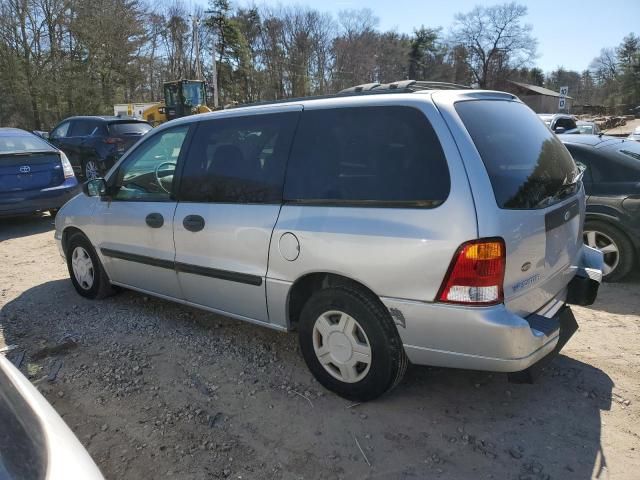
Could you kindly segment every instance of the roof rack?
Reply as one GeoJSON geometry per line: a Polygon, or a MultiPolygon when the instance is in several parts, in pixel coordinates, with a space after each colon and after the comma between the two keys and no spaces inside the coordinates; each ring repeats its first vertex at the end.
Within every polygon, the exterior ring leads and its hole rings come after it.
{"type": "Polygon", "coordinates": [[[338,98],[357,95],[372,95],[390,93],[410,93],[427,90],[443,90],[472,89],[472,87],[452,83],[428,81],[403,80],[395,82],[383,84],[379,83],[371,83],[354,86],[342,90],[337,93],[304,97],[284,98],[276,100],[266,101],[260,101],[248,104],[239,104],[229,108],[237,108],[253,106],[263,106],[282,103],[323,99],[338,98]]]}
{"type": "Polygon", "coordinates": [[[341,90],[337,95],[356,94],[366,92],[377,92],[381,93],[402,92],[406,93],[427,90],[436,90],[469,89],[472,87],[452,83],[428,81],[404,80],[395,82],[383,84],[379,83],[371,83],[354,86],[341,90]]]}

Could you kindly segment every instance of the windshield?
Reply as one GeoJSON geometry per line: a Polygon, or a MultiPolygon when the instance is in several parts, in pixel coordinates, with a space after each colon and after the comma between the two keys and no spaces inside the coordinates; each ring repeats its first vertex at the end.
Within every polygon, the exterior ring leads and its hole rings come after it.
{"type": "Polygon", "coordinates": [[[486,168],[499,208],[520,209],[543,208],[559,201],[576,190],[579,171],[570,154],[560,141],[536,116],[528,107],[519,102],[509,101],[482,100],[458,102],[454,106],[474,142],[486,168]]]}
{"type": "Polygon", "coordinates": [[[111,135],[119,136],[120,135],[143,135],[147,132],[152,128],[149,124],[142,122],[117,122],[109,125],[109,131],[111,135]]]}
{"type": "Polygon", "coordinates": [[[619,146],[618,151],[623,155],[636,161],[634,162],[629,162],[629,165],[633,165],[637,171],[640,169],[640,143],[636,142],[624,142],[619,146]]]}
{"type": "Polygon", "coordinates": [[[178,98],[178,84],[168,84],[170,85],[165,85],[164,89],[165,93],[164,98],[165,96],[165,103],[166,107],[172,108],[176,106],[178,98]]]}
{"type": "Polygon", "coordinates": [[[4,134],[0,136],[0,154],[12,153],[52,151],[54,150],[52,146],[42,139],[26,132],[22,133],[18,133],[4,134]]]}
{"type": "Polygon", "coordinates": [[[185,100],[185,106],[192,107],[205,104],[204,97],[204,90],[202,82],[185,82],[183,85],[183,93],[185,100]]]}

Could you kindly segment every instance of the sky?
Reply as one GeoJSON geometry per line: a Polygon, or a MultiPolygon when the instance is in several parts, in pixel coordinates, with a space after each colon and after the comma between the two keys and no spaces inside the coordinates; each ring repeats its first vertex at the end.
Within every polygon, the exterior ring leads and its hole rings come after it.
{"type": "MultiPolygon", "coordinates": [[[[597,56],[602,48],[618,46],[624,36],[632,32],[640,36],[640,0],[539,0],[533,1],[519,0],[529,8],[525,22],[533,26],[533,35],[538,41],[538,57],[535,64],[547,73],[559,67],[580,71],[587,69],[593,58],[597,56]]],[[[456,13],[470,11],[476,4],[491,5],[504,2],[499,0],[487,2],[475,0],[394,0],[373,0],[361,1],[339,0],[298,0],[294,3],[337,15],[340,10],[370,8],[379,19],[379,30],[396,30],[402,33],[411,33],[415,27],[422,25],[429,27],[442,26],[445,33],[452,24],[456,13]]],[[[232,4],[245,6],[255,4],[260,5],[264,3],[271,6],[286,5],[290,3],[277,0],[235,0],[232,4]]]]}

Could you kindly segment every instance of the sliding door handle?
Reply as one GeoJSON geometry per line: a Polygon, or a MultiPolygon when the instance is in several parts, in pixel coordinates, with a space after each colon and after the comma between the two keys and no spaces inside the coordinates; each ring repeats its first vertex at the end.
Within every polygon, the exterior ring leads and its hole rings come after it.
{"type": "Polygon", "coordinates": [[[184,218],[183,223],[184,228],[189,231],[193,232],[197,232],[203,229],[205,225],[205,221],[203,217],[199,215],[189,215],[184,218]]]}

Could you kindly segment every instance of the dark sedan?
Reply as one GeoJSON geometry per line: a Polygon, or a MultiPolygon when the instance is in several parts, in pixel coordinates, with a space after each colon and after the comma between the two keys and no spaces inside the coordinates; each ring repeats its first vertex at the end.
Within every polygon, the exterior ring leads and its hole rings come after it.
{"type": "Polygon", "coordinates": [[[129,117],[97,116],[70,117],[63,121],[53,129],[49,136],[50,142],[66,153],[75,171],[84,178],[90,179],[103,176],[120,157],[147,132],[153,128],[146,122],[129,117]]]}
{"type": "Polygon", "coordinates": [[[65,154],[36,135],[19,129],[7,128],[0,128],[0,216],[23,214],[48,210],[54,213],[78,192],[78,184],[70,163],[65,154]]]}
{"type": "Polygon", "coordinates": [[[614,137],[593,135],[558,135],[577,163],[585,167],[584,183],[587,196],[587,212],[584,230],[584,242],[603,251],[605,263],[604,275],[606,281],[616,281],[621,279],[633,270],[637,263],[640,252],[640,143],[614,137]]]}

